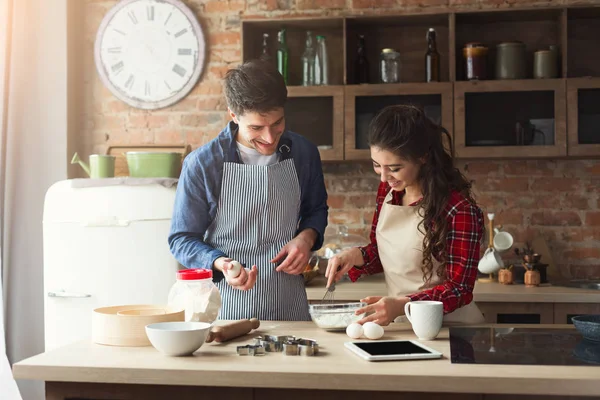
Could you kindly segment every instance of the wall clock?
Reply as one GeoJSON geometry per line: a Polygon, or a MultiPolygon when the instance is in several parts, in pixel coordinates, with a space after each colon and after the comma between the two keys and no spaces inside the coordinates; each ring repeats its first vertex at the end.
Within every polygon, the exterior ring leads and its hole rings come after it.
{"type": "Polygon", "coordinates": [[[134,107],[144,109],[156,109],[166,107],[177,102],[187,95],[197,82],[204,67],[206,42],[202,30],[194,14],[185,4],[178,0],[121,0],[104,17],[97,33],[95,44],[95,59],[96,67],[102,82],[116,97],[134,107]]]}

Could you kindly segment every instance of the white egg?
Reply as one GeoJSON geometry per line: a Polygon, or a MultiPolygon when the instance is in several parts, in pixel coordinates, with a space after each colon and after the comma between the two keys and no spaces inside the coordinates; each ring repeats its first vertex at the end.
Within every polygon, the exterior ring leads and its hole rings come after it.
{"type": "Polygon", "coordinates": [[[366,322],[363,327],[364,335],[369,339],[377,339],[381,338],[384,334],[384,328],[379,325],[373,322],[366,322]]]}
{"type": "Polygon", "coordinates": [[[359,339],[363,334],[363,326],[357,323],[351,323],[351,324],[347,326],[346,331],[347,335],[351,338],[354,339],[359,339]]]}
{"type": "Polygon", "coordinates": [[[239,262],[234,260],[235,261],[231,261],[231,267],[232,267],[228,272],[228,276],[232,278],[235,278],[240,275],[242,266],[239,262]]]}

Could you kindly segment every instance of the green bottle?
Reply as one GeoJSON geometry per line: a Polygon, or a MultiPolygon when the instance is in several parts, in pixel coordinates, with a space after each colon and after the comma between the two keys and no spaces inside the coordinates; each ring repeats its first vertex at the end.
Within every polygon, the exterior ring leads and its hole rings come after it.
{"type": "Polygon", "coordinates": [[[278,32],[277,64],[277,68],[283,77],[286,84],[288,84],[288,48],[286,42],[285,31],[285,27],[278,32]]]}

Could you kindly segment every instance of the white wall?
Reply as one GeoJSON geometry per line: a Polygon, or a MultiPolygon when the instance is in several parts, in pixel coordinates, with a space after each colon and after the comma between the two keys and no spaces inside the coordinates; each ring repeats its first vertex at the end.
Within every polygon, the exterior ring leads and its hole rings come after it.
{"type": "MultiPolygon", "coordinates": [[[[7,212],[5,216],[9,228],[7,232],[10,253],[8,281],[7,348],[9,358],[13,363],[44,351],[43,322],[42,212],[45,192],[51,184],[67,177],[67,4],[68,0],[15,0],[14,35],[19,35],[18,46],[13,49],[9,129],[17,133],[16,139],[7,143],[8,155],[8,174],[6,178],[10,196],[7,200],[7,212]]],[[[24,400],[43,399],[43,386],[41,382],[24,381],[18,383],[24,400]]]]}

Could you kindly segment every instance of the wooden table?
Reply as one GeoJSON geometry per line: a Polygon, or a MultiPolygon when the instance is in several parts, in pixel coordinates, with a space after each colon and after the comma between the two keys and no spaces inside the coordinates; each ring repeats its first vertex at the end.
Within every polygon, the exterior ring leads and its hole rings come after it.
{"type": "MultiPolygon", "coordinates": [[[[600,396],[600,367],[588,366],[532,366],[453,364],[449,361],[450,349],[447,328],[443,329],[437,340],[425,342],[428,346],[443,352],[443,359],[388,362],[377,363],[364,361],[343,347],[343,343],[349,339],[345,334],[321,331],[311,322],[280,322],[264,321],[257,332],[226,344],[206,344],[192,357],[165,357],[152,347],[128,348],[96,345],[88,341],[79,342],[32,357],[15,364],[13,370],[16,379],[46,380],[47,399],[60,400],[69,398],[105,400],[128,399],[199,399],[199,395],[212,396],[217,399],[264,400],[326,399],[363,400],[367,398],[396,399],[401,391],[411,399],[441,398],[462,400],[489,399],[515,399],[522,395],[538,395],[527,399],[545,398],[549,395],[570,396],[600,396]],[[253,357],[236,355],[236,346],[250,342],[253,335],[264,334],[289,334],[317,340],[322,350],[318,357],[295,357],[274,353],[253,357]]],[[[410,327],[403,324],[387,327],[384,339],[416,339],[410,327]]]]}

